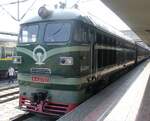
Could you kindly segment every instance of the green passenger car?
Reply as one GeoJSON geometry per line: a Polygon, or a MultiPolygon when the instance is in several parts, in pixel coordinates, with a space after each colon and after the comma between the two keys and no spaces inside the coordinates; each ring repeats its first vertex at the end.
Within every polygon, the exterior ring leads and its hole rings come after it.
{"type": "Polygon", "coordinates": [[[9,47],[4,46],[0,47],[0,78],[8,78],[8,73],[7,72],[10,66],[11,67],[12,67],[16,69],[14,62],[13,64],[14,58],[14,57],[16,54],[16,52],[15,47],[9,47]]]}

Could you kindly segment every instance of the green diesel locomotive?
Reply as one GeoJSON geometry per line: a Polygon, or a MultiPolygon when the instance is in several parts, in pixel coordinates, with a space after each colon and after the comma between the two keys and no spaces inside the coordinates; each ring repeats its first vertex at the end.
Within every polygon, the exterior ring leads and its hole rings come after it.
{"type": "MultiPolygon", "coordinates": [[[[102,85],[107,83],[107,79],[115,73],[137,63],[138,63],[136,59],[137,54],[136,47],[134,42],[122,37],[118,34],[113,33],[100,26],[96,25],[88,16],[83,15],[77,10],[59,10],[49,11],[44,7],[39,8],[39,16],[33,18],[21,24],[21,28],[19,38],[19,42],[17,48],[17,55],[14,62],[18,64],[18,80],[20,88],[19,104],[20,108],[25,109],[29,111],[34,112],[50,115],[60,116],[68,112],[84,101],[92,95],[96,86],[102,85]]],[[[147,49],[144,49],[144,53],[141,54],[141,60],[145,59],[148,55],[147,49]]]]}

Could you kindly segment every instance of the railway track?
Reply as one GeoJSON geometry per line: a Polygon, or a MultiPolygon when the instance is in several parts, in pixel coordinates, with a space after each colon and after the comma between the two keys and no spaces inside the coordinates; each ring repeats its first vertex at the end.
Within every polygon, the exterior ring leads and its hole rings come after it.
{"type": "Polygon", "coordinates": [[[45,115],[37,115],[30,113],[24,113],[26,114],[19,115],[14,117],[9,120],[12,121],[56,121],[57,119],[58,118],[43,116],[45,115]]]}
{"type": "Polygon", "coordinates": [[[19,88],[16,84],[16,86],[1,88],[0,91],[0,104],[3,103],[16,99],[19,97],[19,88]]]}
{"type": "Polygon", "coordinates": [[[24,113],[26,114],[19,115],[9,120],[12,121],[24,121],[28,119],[33,117],[34,115],[30,113],[24,113]]]}
{"type": "Polygon", "coordinates": [[[0,92],[4,90],[12,89],[15,88],[19,87],[18,84],[17,85],[4,87],[0,88],[0,92]]]}

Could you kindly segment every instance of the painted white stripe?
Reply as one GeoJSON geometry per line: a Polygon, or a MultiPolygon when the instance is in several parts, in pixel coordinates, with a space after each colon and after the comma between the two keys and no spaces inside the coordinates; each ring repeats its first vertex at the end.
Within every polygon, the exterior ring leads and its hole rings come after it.
{"type": "MultiPolygon", "coordinates": [[[[51,49],[45,53],[47,53],[47,56],[45,60],[48,58],[57,54],[68,52],[72,52],[85,51],[90,51],[90,46],[73,46],[69,47],[63,47],[51,49]]],[[[22,47],[18,47],[17,50],[17,51],[25,54],[29,56],[34,59],[33,56],[33,52],[30,50],[22,47]]]]}
{"type": "Polygon", "coordinates": [[[73,46],[69,47],[57,48],[47,51],[47,58],[48,58],[57,54],[68,52],[72,52],[85,51],[89,51],[90,49],[90,47],[88,46],[73,46]]]}
{"type": "Polygon", "coordinates": [[[25,54],[31,57],[32,59],[33,57],[33,52],[30,50],[25,48],[19,47],[17,47],[17,51],[25,54]]]}
{"type": "Polygon", "coordinates": [[[129,52],[133,51],[133,50],[125,48],[113,47],[109,46],[99,45],[96,44],[95,49],[102,49],[111,50],[124,51],[131,51],[129,52]]]}

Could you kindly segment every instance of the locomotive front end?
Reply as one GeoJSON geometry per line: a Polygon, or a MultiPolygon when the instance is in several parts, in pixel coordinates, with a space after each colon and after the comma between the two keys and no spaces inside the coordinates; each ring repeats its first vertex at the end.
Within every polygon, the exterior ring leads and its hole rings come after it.
{"type": "MultiPolygon", "coordinates": [[[[84,85],[83,84],[84,79],[80,79],[81,73],[81,55],[88,55],[89,48],[84,46],[80,46],[71,42],[72,38],[73,30],[73,21],[69,20],[53,20],[45,19],[43,20],[38,20],[25,23],[21,25],[21,29],[19,37],[19,43],[17,47],[17,57],[15,61],[18,65],[18,80],[20,88],[20,92],[19,103],[20,108],[30,111],[44,114],[49,115],[61,116],[68,112],[74,108],[86,98],[84,85]]],[[[88,61],[83,63],[88,65],[88,61]]],[[[86,56],[84,60],[86,61],[86,56]]]]}

